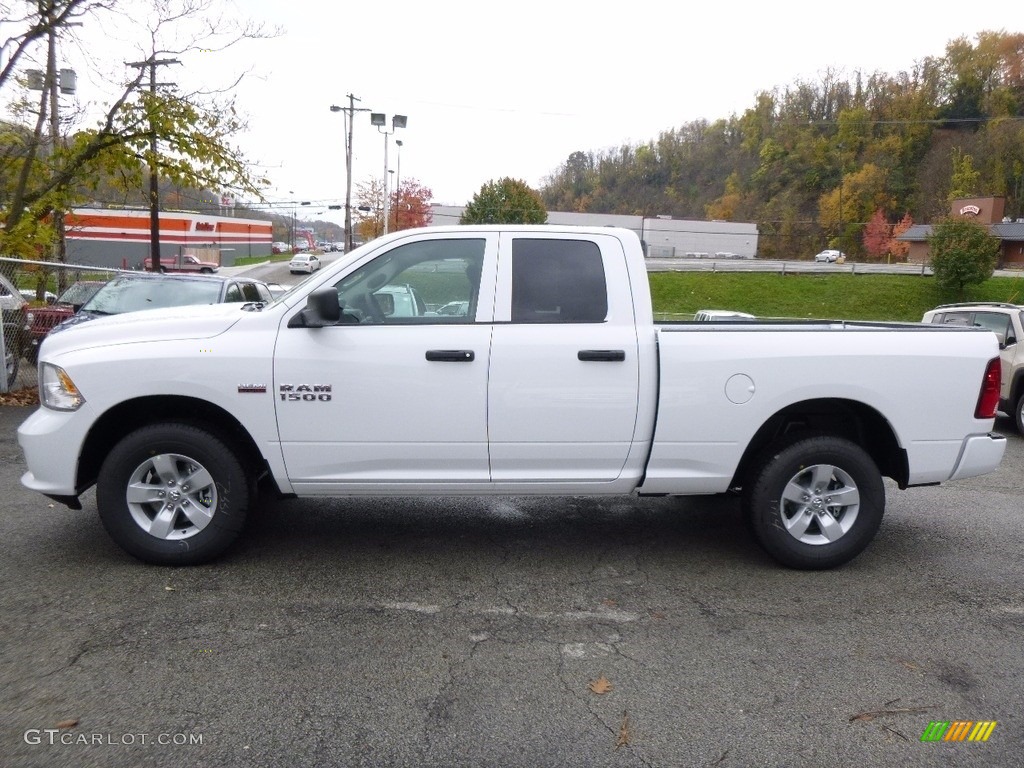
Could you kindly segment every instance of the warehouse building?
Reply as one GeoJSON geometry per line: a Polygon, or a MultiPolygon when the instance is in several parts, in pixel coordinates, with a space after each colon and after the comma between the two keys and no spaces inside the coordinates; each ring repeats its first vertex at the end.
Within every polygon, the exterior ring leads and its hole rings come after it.
{"type": "MultiPolygon", "coordinates": [[[[269,256],[271,252],[272,221],[229,217],[189,212],[162,212],[158,215],[161,258],[176,258],[181,255],[192,254],[204,261],[211,261],[230,267],[238,257],[269,256]]],[[[148,210],[127,209],[76,208],[65,215],[67,263],[122,269],[138,269],[150,255],[150,214],[148,210]]]]}
{"type": "MultiPolygon", "coordinates": [[[[756,257],[758,244],[758,229],[755,223],[687,220],[661,216],[652,218],[626,215],[566,212],[548,212],[548,224],[560,225],[605,226],[620,227],[634,231],[644,244],[645,255],[650,258],[740,258],[751,259],[756,257]]],[[[433,215],[431,226],[458,224],[464,207],[433,205],[431,209],[433,215]]]]}

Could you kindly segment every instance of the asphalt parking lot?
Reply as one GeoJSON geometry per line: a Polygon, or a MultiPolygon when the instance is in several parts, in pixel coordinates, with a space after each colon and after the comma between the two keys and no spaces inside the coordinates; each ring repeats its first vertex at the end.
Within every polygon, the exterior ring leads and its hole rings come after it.
{"type": "Polygon", "coordinates": [[[811,574],[781,569],[754,547],[730,499],[489,498],[290,501],[264,505],[235,551],[214,565],[182,569],[141,565],[112,545],[97,519],[92,491],[76,513],[23,489],[15,429],[30,409],[0,406],[0,539],[0,628],[1,764],[15,768],[66,766],[827,766],[1024,766],[1024,567],[1022,559],[1024,441],[1013,435],[1002,467],[990,476],[901,492],[890,487],[888,515],[874,544],[849,566],[811,574]],[[922,742],[930,722],[996,722],[987,741],[922,742]]]}

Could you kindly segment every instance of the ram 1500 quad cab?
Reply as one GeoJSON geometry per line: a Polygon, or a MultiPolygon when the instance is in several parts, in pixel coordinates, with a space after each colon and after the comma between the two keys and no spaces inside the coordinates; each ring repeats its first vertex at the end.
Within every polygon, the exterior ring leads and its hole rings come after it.
{"type": "Polygon", "coordinates": [[[39,353],[41,406],[18,429],[27,465],[23,485],[78,509],[81,495],[95,484],[97,510],[109,534],[128,552],[147,562],[178,565],[209,561],[229,547],[241,531],[258,485],[284,495],[307,497],[445,494],[647,495],[739,493],[757,542],[781,563],[796,568],[827,568],[846,562],[866,548],[880,526],[886,501],[885,476],[902,489],[980,475],[999,466],[1007,440],[992,432],[1001,379],[997,340],[989,330],[934,325],[836,321],[654,322],[642,245],[634,232],[618,228],[494,225],[423,228],[392,233],[353,250],[273,302],[152,310],[96,320],[46,338],[39,353]],[[409,286],[423,304],[422,312],[401,311],[393,286],[409,286]],[[466,301],[465,313],[438,311],[466,301]]]}

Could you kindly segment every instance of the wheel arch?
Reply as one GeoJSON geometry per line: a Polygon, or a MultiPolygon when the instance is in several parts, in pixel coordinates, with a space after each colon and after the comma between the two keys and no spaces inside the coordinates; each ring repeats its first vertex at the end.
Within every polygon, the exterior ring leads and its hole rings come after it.
{"type": "Polygon", "coordinates": [[[738,465],[731,487],[742,487],[762,453],[783,438],[797,434],[826,434],[845,438],[857,444],[869,454],[883,476],[891,477],[902,489],[908,486],[909,466],[906,452],[900,445],[892,426],[884,416],[875,409],[861,402],[837,398],[807,400],[789,405],[769,418],[755,434],[746,449],[738,465]]]}
{"type": "Polygon", "coordinates": [[[212,432],[239,451],[239,458],[250,473],[253,486],[260,480],[269,475],[269,468],[256,443],[237,418],[221,407],[201,399],[185,396],[146,396],[119,403],[96,420],[83,443],[76,480],[76,487],[84,490],[95,483],[102,463],[115,444],[126,435],[141,427],[162,422],[176,422],[190,424],[212,432]]]}
{"type": "MultiPolygon", "coordinates": [[[[1013,408],[1024,391],[1024,365],[1014,370],[1010,383],[1008,397],[1005,402],[1009,408],[1013,408]]],[[[1024,343],[1023,339],[1020,343],[1024,343]]]]}

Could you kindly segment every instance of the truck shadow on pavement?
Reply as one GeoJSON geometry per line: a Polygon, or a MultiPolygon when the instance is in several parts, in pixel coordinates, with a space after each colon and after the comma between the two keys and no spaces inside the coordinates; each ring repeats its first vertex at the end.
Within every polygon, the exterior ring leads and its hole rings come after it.
{"type": "Polygon", "coordinates": [[[316,557],[333,558],[377,555],[398,558],[427,553],[435,557],[506,558],[514,553],[542,556],[583,558],[656,551],[722,563],[767,563],[742,522],[737,498],[727,497],[700,499],[659,498],[655,499],[584,497],[488,497],[473,497],[308,499],[264,502],[251,517],[246,531],[227,557],[232,560],[268,559],[304,562],[316,557]]]}

